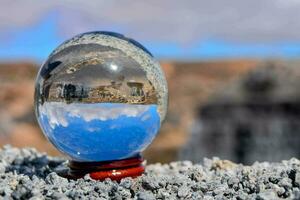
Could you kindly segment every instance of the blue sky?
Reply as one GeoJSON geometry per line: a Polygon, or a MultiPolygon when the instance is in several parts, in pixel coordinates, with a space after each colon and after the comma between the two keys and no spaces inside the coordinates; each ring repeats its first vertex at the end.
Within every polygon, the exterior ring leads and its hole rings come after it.
{"type": "Polygon", "coordinates": [[[67,104],[60,102],[47,102],[39,107],[40,116],[39,117],[39,122],[45,134],[54,145],[60,150],[76,160],[87,161],[103,161],[120,159],[132,157],[144,150],[152,141],[160,128],[160,118],[157,109],[157,105],[136,105],[117,103],[105,103],[83,104],[77,103],[67,104]]]}
{"type": "Polygon", "coordinates": [[[159,59],[172,59],[183,60],[241,58],[272,58],[276,57],[291,58],[298,58],[300,54],[300,22],[296,21],[300,4],[293,0],[254,0],[255,3],[241,3],[237,0],[229,1],[233,4],[225,3],[211,4],[204,1],[191,0],[189,4],[184,4],[180,1],[170,1],[169,3],[158,1],[130,4],[134,1],[126,0],[127,4],[114,1],[107,3],[103,1],[93,1],[89,2],[78,0],[71,4],[58,1],[47,1],[43,4],[32,1],[25,3],[21,1],[14,3],[7,1],[10,6],[0,8],[0,50],[0,60],[15,60],[30,59],[42,62],[50,53],[56,47],[65,40],[79,33],[95,30],[115,31],[122,33],[139,41],[159,59]],[[131,5],[125,10],[124,5],[131,5]],[[107,8],[103,10],[96,8],[107,8]]]}

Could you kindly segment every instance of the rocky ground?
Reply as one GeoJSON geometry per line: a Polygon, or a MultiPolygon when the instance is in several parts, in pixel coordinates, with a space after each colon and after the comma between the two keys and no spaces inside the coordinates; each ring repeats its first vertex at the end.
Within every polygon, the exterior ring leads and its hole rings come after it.
{"type": "Polygon", "coordinates": [[[135,179],[125,178],[119,183],[110,180],[106,180],[102,182],[92,180],[87,176],[83,179],[75,180],[68,180],[57,175],[54,170],[65,164],[65,159],[49,157],[45,154],[40,153],[33,149],[19,149],[6,146],[0,150],[0,199],[92,199],[184,199],[292,199],[300,199],[300,160],[293,159],[279,163],[255,163],[251,166],[238,165],[228,161],[215,158],[211,159],[204,159],[203,164],[193,164],[187,161],[181,162],[175,162],[163,165],[159,164],[151,165],[147,166],[145,175],[135,179]]]}

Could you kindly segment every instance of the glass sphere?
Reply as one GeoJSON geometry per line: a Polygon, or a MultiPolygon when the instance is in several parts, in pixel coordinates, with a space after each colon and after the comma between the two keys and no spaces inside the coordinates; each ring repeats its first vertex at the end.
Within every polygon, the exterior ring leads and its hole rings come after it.
{"type": "Polygon", "coordinates": [[[145,149],[155,137],[166,114],[168,93],[165,77],[159,65],[148,51],[139,43],[120,34],[108,32],[91,32],[76,36],[65,42],[53,51],[38,73],[35,90],[35,106],[36,114],[39,124],[45,135],[57,149],[66,154],[74,161],[103,161],[118,160],[135,156],[145,149]]]}

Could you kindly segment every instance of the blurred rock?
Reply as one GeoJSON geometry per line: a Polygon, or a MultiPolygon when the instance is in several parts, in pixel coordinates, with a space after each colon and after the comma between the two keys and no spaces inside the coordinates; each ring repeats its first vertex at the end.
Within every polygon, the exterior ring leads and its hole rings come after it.
{"type": "Polygon", "coordinates": [[[218,61],[208,61],[186,62],[162,61],[161,64],[167,78],[169,90],[169,107],[166,119],[162,127],[160,132],[154,141],[146,151],[144,156],[151,162],[169,162],[177,159],[179,150],[186,144],[188,138],[191,125],[197,115],[197,109],[207,101],[207,99],[214,91],[240,76],[241,76],[257,66],[258,61],[252,60],[220,60],[218,61]]]}
{"type": "Polygon", "coordinates": [[[288,62],[266,62],[240,79],[225,86],[210,97],[208,101],[199,108],[198,119],[193,126],[191,138],[181,154],[181,159],[189,159],[195,161],[199,161],[205,156],[217,156],[223,159],[228,159],[240,163],[249,164],[257,161],[278,161],[300,156],[300,69],[296,63],[288,62]]]}

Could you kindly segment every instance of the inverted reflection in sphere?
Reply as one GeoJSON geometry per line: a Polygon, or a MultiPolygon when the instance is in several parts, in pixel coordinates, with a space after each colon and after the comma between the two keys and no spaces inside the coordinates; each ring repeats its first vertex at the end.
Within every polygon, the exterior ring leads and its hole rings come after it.
{"type": "Polygon", "coordinates": [[[36,112],[39,123],[45,135],[59,150],[68,155],[74,160],[81,161],[102,161],[117,160],[136,156],[148,146],[156,135],[165,116],[167,107],[167,85],[163,74],[159,65],[148,51],[138,43],[119,34],[104,32],[92,32],[79,35],[67,41],[57,48],[49,57],[40,70],[36,81],[35,102],[36,112]]]}

